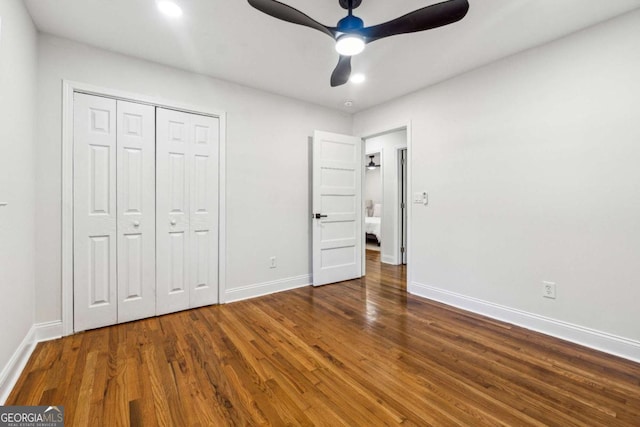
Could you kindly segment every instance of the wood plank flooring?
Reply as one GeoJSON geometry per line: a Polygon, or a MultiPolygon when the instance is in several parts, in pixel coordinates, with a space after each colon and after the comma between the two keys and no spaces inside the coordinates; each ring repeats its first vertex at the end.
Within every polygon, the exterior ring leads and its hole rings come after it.
{"type": "Polygon", "coordinates": [[[318,288],[307,287],[242,302],[188,311],[82,333],[38,345],[6,404],[65,406],[66,426],[157,426],[294,425],[356,426],[403,425],[464,426],[502,425],[513,426],[640,426],[640,365],[406,294],[404,268],[379,264],[379,253],[369,251],[366,278],[318,288]]]}

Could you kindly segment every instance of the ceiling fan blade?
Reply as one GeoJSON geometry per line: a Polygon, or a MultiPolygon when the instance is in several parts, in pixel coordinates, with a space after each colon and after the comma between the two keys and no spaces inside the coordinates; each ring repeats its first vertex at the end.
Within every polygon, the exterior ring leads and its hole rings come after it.
{"type": "Polygon", "coordinates": [[[467,0],[450,0],[422,8],[385,23],[369,27],[362,29],[359,33],[364,36],[367,43],[386,37],[396,35],[422,31],[439,27],[459,21],[467,14],[469,8],[469,4],[467,0]]]}
{"type": "Polygon", "coordinates": [[[338,63],[331,76],[330,83],[332,87],[336,87],[345,84],[349,80],[351,72],[351,56],[343,56],[341,55],[339,59],[338,63]]]}
{"type": "Polygon", "coordinates": [[[335,31],[321,24],[305,14],[292,7],[274,0],[248,0],[249,4],[258,10],[278,19],[315,29],[324,33],[333,38],[335,38],[335,31]]]}

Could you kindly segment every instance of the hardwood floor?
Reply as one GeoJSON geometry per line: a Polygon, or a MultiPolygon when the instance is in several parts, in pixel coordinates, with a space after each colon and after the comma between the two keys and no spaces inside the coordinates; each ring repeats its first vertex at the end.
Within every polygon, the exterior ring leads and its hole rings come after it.
{"type": "Polygon", "coordinates": [[[188,311],[82,333],[38,345],[9,399],[7,405],[65,405],[66,426],[147,426],[302,425],[353,426],[404,425],[613,426],[640,426],[640,365],[406,294],[404,282],[405,268],[378,264],[379,253],[368,252],[367,278],[317,288],[307,287],[242,302],[188,311]]]}

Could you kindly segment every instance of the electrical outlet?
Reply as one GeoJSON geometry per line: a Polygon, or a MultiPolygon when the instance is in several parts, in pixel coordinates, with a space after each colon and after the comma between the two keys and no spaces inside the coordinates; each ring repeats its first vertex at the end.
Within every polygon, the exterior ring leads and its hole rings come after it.
{"type": "Polygon", "coordinates": [[[556,297],[556,283],[552,282],[544,281],[542,283],[542,293],[543,297],[553,299],[557,298],[556,297]]]}
{"type": "Polygon", "coordinates": [[[268,268],[275,268],[277,267],[276,258],[277,257],[274,256],[270,257],[270,267],[268,268]]]}

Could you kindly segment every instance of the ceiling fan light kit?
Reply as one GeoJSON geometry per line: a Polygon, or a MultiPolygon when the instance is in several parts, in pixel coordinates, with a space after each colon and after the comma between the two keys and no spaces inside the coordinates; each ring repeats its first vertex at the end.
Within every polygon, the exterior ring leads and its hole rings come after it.
{"type": "Polygon", "coordinates": [[[375,155],[369,155],[370,161],[367,165],[367,169],[370,170],[375,170],[375,169],[380,167],[380,165],[375,164],[375,163],[374,159],[375,155]]]}
{"type": "Polygon", "coordinates": [[[353,10],[361,4],[362,0],[338,0],[341,7],[348,10],[348,15],[340,20],[336,27],[325,26],[297,9],[275,0],[247,0],[250,5],[260,11],[281,20],[311,28],[321,32],[336,40],[335,49],[340,55],[338,63],[331,76],[330,83],[332,87],[343,85],[348,81],[351,73],[351,57],[362,52],[367,44],[385,37],[427,30],[454,23],[461,20],[467,14],[469,7],[468,0],[449,0],[424,7],[382,24],[366,27],[361,19],[353,14],[353,10]]]}
{"type": "Polygon", "coordinates": [[[354,34],[342,34],[338,39],[335,46],[336,51],[341,55],[348,56],[352,56],[356,55],[360,53],[364,50],[365,46],[365,41],[361,36],[354,34]]]}

